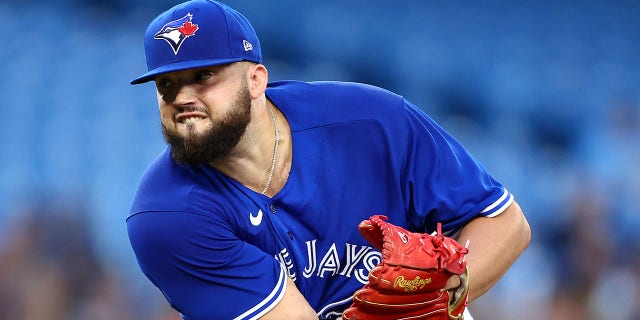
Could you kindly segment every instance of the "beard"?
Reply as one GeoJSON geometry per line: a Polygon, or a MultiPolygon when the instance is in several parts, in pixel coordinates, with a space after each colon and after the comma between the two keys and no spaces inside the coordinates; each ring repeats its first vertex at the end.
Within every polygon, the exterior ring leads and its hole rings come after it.
{"type": "Polygon", "coordinates": [[[162,123],[162,132],[165,140],[170,146],[172,159],[179,164],[186,164],[194,166],[209,163],[214,160],[227,156],[238,143],[245,132],[251,117],[251,99],[246,80],[236,93],[234,98],[229,105],[229,111],[223,115],[221,119],[209,119],[213,124],[201,134],[196,133],[194,124],[187,124],[187,133],[184,137],[180,135],[174,130],[169,129],[162,123]]]}

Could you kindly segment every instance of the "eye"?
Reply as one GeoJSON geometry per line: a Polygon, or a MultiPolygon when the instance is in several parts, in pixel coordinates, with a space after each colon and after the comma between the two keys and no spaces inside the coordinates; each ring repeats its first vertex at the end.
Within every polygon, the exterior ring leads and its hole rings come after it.
{"type": "Polygon", "coordinates": [[[156,79],[156,86],[158,89],[159,90],[164,91],[171,87],[173,85],[173,81],[169,79],[166,78],[156,79]]]}
{"type": "Polygon", "coordinates": [[[208,79],[212,77],[213,76],[213,72],[209,70],[200,70],[202,71],[198,71],[195,76],[195,80],[196,82],[200,82],[208,79]]]}

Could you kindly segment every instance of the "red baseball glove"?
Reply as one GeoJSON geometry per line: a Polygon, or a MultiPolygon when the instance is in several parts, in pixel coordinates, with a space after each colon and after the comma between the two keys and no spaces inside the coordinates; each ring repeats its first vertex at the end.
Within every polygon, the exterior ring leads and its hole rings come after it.
{"type": "Polygon", "coordinates": [[[468,280],[465,257],[468,250],[453,239],[442,235],[440,223],[436,235],[413,233],[387,222],[387,216],[375,215],[359,224],[358,228],[363,237],[376,248],[382,252],[382,261],[370,271],[368,284],[354,294],[352,305],[343,312],[342,319],[347,320],[399,320],[404,319],[463,320],[463,313],[468,301],[468,280]],[[448,280],[452,275],[459,275],[462,284],[454,291],[442,291],[448,280]]]}

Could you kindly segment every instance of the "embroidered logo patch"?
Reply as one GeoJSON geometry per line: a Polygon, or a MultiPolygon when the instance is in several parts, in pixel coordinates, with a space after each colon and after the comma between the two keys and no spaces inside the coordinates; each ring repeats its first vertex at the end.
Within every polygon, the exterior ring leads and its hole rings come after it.
{"type": "Polygon", "coordinates": [[[194,35],[199,28],[197,24],[192,24],[193,15],[189,13],[182,18],[167,23],[155,34],[154,39],[165,40],[170,45],[173,50],[174,54],[177,54],[181,46],[186,39],[194,35]]]}

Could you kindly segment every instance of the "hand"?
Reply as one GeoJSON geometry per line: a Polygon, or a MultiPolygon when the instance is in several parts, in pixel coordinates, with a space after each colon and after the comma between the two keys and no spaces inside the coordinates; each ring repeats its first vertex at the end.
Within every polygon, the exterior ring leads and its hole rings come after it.
{"type": "Polygon", "coordinates": [[[459,275],[452,275],[447,281],[445,287],[440,290],[441,292],[446,291],[452,291],[458,289],[462,283],[462,282],[459,275]]]}
{"type": "Polygon", "coordinates": [[[358,227],[365,239],[382,252],[382,261],[369,272],[369,283],[354,293],[352,306],[344,311],[342,318],[348,320],[388,320],[403,319],[460,320],[468,301],[468,281],[465,257],[468,250],[453,239],[443,235],[439,223],[437,235],[413,233],[387,222],[386,216],[373,216],[368,220],[363,221],[358,227]]]}

